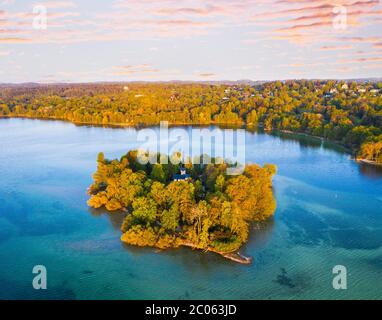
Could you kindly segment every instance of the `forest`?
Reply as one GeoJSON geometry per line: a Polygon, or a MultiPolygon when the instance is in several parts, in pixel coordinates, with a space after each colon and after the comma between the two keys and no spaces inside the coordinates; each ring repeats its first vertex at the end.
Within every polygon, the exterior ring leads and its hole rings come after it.
{"type": "Polygon", "coordinates": [[[19,117],[66,120],[78,124],[112,125],[125,126],[145,126],[158,125],[160,121],[167,121],[173,125],[231,125],[252,128],[262,127],[266,130],[281,130],[307,134],[322,137],[336,142],[351,150],[358,158],[382,164],[382,82],[354,81],[292,80],[268,82],[254,85],[214,83],[181,83],[71,84],[9,86],[0,86],[0,117],[19,117]]]}
{"type": "MultiPolygon", "coordinates": [[[[223,163],[215,164],[215,159],[211,158],[208,164],[194,164],[190,161],[176,164],[171,161],[166,164],[140,164],[137,151],[131,150],[119,160],[107,160],[101,152],[97,160],[97,170],[93,176],[94,183],[87,189],[90,197],[88,205],[94,208],[104,208],[109,211],[126,211],[126,216],[121,227],[122,232],[121,241],[130,245],[156,247],[162,249],[185,246],[212,251],[222,254],[235,252],[247,241],[251,223],[264,221],[273,215],[276,207],[272,186],[272,178],[277,169],[274,165],[268,164],[263,167],[253,164],[247,166],[241,175],[226,175],[227,168],[233,164],[223,163]],[[183,178],[179,178],[181,170],[187,171],[183,178]]],[[[163,155],[158,155],[158,159],[163,159],[163,155]]]]}

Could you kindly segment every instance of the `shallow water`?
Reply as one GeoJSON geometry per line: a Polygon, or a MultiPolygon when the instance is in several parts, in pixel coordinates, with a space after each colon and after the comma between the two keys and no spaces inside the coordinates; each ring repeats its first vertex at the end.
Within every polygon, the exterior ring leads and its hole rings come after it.
{"type": "Polygon", "coordinates": [[[246,133],[246,162],[278,164],[278,173],[273,182],[278,205],[275,217],[259,230],[253,230],[249,243],[243,248],[243,252],[254,257],[254,263],[249,266],[240,265],[213,254],[183,249],[159,252],[155,249],[126,247],[120,242],[120,216],[89,209],[86,204],[86,189],[91,182],[91,176],[95,169],[97,152],[104,151],[107,158],[119,157],[127,151],[137,147],[136,130],[93,127],[79,127],[65,122],[15,119],[1,119],[0,127],[0,299],[228,299],[341,299],[358,298],[382,299],[382,174],[379,168],[361,166],[350,160],[350,156],[316,139],[286,135],[275,136],[259,133],[246,133]],[[48,269],[48,291],[37,291],[32,288],[32,267],[42,264],[48,269]],[[339,291],[332,288],[332,268],[336,265],[345,265],[348,271],[348,289],[339,291]]]}

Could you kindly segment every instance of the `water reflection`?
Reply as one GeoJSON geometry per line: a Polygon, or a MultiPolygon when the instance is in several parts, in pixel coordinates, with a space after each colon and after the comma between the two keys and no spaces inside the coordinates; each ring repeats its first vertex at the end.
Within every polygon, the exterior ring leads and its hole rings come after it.
{"type": "Polygon", "coordinates": [[[260,249],[266,247],[266,246],[270,239],[273,233],[273,231],[275,227],[275,220],[273,216],[271,217],[265,221],[257,223],[254,223],[252,229],[251,227],[249,239],[247,246],[253,248],[260,249]]]}
{"type": "Polygon", "coordinates": [[[298,133],[276,130],[270,131],[266,131],[262,128],[245,128],[246,131],[252,134],[264,134],[273,136],[278,138],[284,141],[290,141],[297,142],[300,146],[305,147],[309,147],[317,149],[324,147],[326,149],[332,150],[341,153],[349,153],[349,150],[342,146],[334,142],[325,139],[320,137],[312,136],[302,133],[298,133]]]}
{"type": "Polygon", "coordinates": [[[89,208],[89,211],[93,217],[99,217],[103,215],[107,215],[109,220],[111,224],[114,229],[120,231],[124,219],[126,215],[126,212],[122,211],[110,212],[103,208],[96,209],[92,208],[89,208]]]}
{"type": "Polygon", "coordinates": [[[283,132],[279,131],[274,131],[270,133],[273,136],[275,136],[283,140],[289,141],[293,141],[298,142],[301,146],[306,147],[317,148],[321,148],[323,143],[322,139],[315,137],[308,136],[303,134],[299,134],[283,132]]]}
{"type": "Polygon", "coordinates": [[[359,170],[360,174],[372,179],[380,179],[382,176],[382,166],[380,165],[375,165],[363,163],[359,163],[359,170]]]}

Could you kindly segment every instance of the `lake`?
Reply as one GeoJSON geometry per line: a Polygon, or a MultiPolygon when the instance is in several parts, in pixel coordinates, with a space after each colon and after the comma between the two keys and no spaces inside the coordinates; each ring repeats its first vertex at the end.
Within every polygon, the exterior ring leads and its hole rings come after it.
{"type": "Polygon", "coordinates": [[[382,171],[377,167],[359,165],[337,147],[310,137],[283,134],[271,135],[258,132],[246,132],[246,161],[260,164],[273,163],[278,166],[278,173],[273,180],[277,206],[275,216],[258,230],[251,230],[251,237],[241,252],[254,257],[253,265],[245,266],[224,259],[216,254],[190,250],[186,248],[163,251],[147,248],[125,247],[120,240],[121,215],[88,208],[86,189],[91,183],[98,152],[103,151],[107,158],[118,158],[129,150],[138,147],[136,129],[125,129],[79,126],[66,122],[16,119],[0,119],[0,299],[382,299],[382,171]],[[35,265],[45,265],[48,273],[48,290],[34,290],[32,286],[32,270],[35,265]],[[344,265],[348,271],[347,290],[335,290],[332,285],[333,275],[332,270],[335,265],[344,265]]]}

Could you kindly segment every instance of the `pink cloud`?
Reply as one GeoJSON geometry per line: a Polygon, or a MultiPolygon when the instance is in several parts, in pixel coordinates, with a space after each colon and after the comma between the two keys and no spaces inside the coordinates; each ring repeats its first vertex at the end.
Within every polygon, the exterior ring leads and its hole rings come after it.
{"type": "Polygon", "coordinates": [[[229,13],[225,6],[208,6],[204,7],[189,7],[167,8],[160,8],[153,12],[159,15],[177,15],[198,16],[202,16],[202,17],[218,15],[226,15],[229,13]]]}
{"type": "Polygon", "coordinates": [[[6,37],[8,38],[0,38],[0,43],[10,43],[8,44],[13,43],[13,44],[17,43],[25,43],[30,42],[30,40],[25,38],[18,38],[14,37],[16,38],[6,37]]]}
{"type": "Polygon", "coordinates": [[[113,75],[123,76],[128,75],[135,75],[145,73],[156,73],[160,71],[161,70],[152,67],[151,65],[147,64],[143,64],[141,65],[133,65],[114,67],[113,70],[115,70],[110,73],[113,75]]]}
{"type": "Polygon", "coordinates": [[[207,77],[208,78],[209,77],[213,77],[217,75],[214,73],[200,73],[199,76],[202,77],[207,77]]]}
{"type": "Polygon", "coordinates": [[[368,63],[371,62],[382,62],[382,57],[361,57],[363,58],[347,59],[342,59],[338,60],[339,63],[348,64],[368,63]]]}
{"type": "Polygon", "coordinates": [[[322,51],[332,51],[345,50],[349,50],[355,48],[351,45],[344,45],[342,46],[323,46],[319,49],[322,51]]]}
{"type": "Polygon", "coordinates": [[[376,7],[380,4],[378,0],[352,1],[347,0],[337,1],[336,2],[320,0],[281,0],[276,2],[273,11],[259,13],[253,16],[250,20],[259,25],[270,26],[273,22],[274,28],[269,32],[273,33],[272,39],[279,40],[286,40],[295,44],[299,44],[312,43],[316,41],[333,41],[332,33],[334,29],[333,24],[338,14],[332,10],[337,6],[341,5],[346,7],[346,23],[347,30],[358,28],[368,23],[360,18],[372,16],[378,16],[381,11],[376,7]],[[322,34],[330,28],[331,32],[326,32],[326,39],[322,34]],[[269,19],[278,19],[273,21],[269,19]]]}

